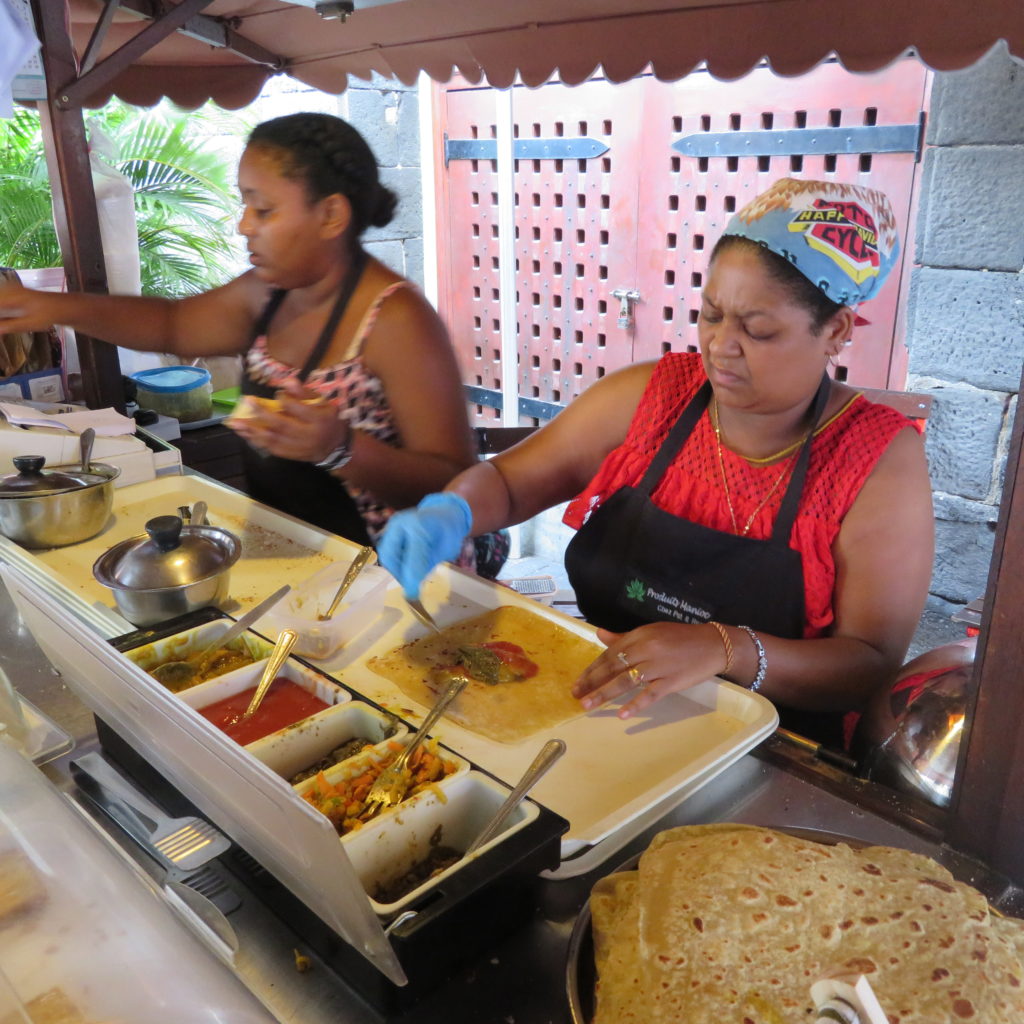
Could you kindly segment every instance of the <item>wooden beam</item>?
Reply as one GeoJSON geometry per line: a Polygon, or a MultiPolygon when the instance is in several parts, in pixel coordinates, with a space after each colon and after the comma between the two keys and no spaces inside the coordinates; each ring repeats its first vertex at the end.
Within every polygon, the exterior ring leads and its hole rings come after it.
{"type": "Polygon", "coordinates": [[[986,594],[974,672],[973,700],[968,702],[946,837],[952,847],[969,852],[1018,884],[1024,883],[1024,689],[1021,678],[1024,661],[1024,631],[1021,627],[1021,610],[1024,605],[1024,475],[1022,443],[1024,419],[1019,392],[1004,481],[997,532],[986,594]]]}
{"type": "MultiPolygon", "coordinates": [[[[76,74],[76,60],[66,23],[65,6],[45,0],[31,0],[47,88],[47,99],[38,104],[40,112],[53,199],[55,222],[63,259],[64,272],[69,291],[107,293],[107,279],[82,110],[62,110],[57,101],[58,87],[76,74]]],[[[117,347],[77,332],[77,351],[82,373],[83,397],[91,408],[114,407],[123,413],[125,406],[117,347]]]]}
{"type": "Polygon", "coordinates": [[[165,8],[160,15],[130,40],[80,77],[75,69],[64,81],[61,88],[57,91],[59,102],[65,108],[80,106],[93,94],[132,64],[141,56],[169,35],[176,31],[196,13],[209,5],[214,0],[182,0],[176,6],[165,8]]]}

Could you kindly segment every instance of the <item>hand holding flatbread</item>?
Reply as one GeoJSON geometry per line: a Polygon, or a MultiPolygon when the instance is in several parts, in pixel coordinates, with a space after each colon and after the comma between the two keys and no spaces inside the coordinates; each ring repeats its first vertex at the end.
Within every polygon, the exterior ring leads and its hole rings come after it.
{"type": "Polygon", "coordinates": [[[255,447],[276,456],[303,462],[319,462],[346,441],[350,433],[349,424],[341,417],[337,404],[292,380],[288,380],[273,399],[244,394],[225,424],[255,447]]]}

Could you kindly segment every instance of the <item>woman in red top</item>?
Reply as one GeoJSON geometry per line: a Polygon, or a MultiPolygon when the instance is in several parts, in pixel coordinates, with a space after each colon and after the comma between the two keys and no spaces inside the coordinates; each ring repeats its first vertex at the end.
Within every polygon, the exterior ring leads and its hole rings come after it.
{"type": "Polygon", "coordinates": [[[933,554],[931,493],[922,440],[910,421],[826,376],[828,362],[852,336],[856,305],[875,294],[899,251],[890,206],[882,194],[855,186],[783,179],[733,218],[713,253],[700,308],[700,355],[675,354],[607,376],[529,440],[455,478],[446,491],[393,518],[380,544],[381,559],[413,594],[432,565],[452,556],[463,536],[519,521],[572,497],[565,521],[579,528],[565,558],[581,609],[608,647],[573,687],[587,709],[634,691],[618,713],[627,719],[669,692],[681,691],[717,674],[760,691],[780,705],[787,723],[826,740],[835,738],[838,713],[859,707],[875,688],[890,682],[902,662],[924,606],[933,554]]]}

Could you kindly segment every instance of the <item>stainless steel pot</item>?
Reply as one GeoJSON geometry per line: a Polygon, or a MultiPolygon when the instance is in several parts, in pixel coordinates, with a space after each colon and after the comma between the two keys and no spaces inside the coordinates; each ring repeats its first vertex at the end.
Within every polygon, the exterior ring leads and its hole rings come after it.
{"type": "Polygon", "coordinates": [[[852,748],[867,778],[916,795],[940,807],[947,806],[951,796],[966,708],[971,690],[976,638],[932,650],[904,666],[894,684],[876,693],[866,708],[853,738],[852,748]]]}
{"type": "Polygon", "coordinates": [[[230,569],[240,555],[241,543],[233,533],[218,527],[185,525],[179,516],[158,516],[146,522],[146,536],[134,537],[115,545],[98,558],[93,567],[94,578],[111,589],[119,611],[130,623],[145,627],[210,605],[221,604],[228,596],[230,569]]]}
{"type": "Polygon", "coordinates": [[[100,463],[88,463],[88,469],[65,466],[44,472],[45,458],[26,455],[13,458],[17,474],[0,479],[0,534],[25,547],[34,549],[59,547],[81,542],[94,536],[102,530],[110,517],[113,501],[114,481],[121,472],[118,467],[100,463]]]}

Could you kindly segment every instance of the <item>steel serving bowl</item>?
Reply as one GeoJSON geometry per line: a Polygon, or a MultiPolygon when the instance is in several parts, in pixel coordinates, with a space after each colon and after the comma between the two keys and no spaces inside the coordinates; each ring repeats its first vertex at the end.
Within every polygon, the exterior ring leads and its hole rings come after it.
{"type": "Polygon", "coordinates": [[[113,546],[97,559],[93,567],[94,578],[111,589],[120,614],[136,626],[147,626],[212,605],[221,604],[228,596],[230,570],[241,554],[241,543],[235,535],[222,528],[204,525],[185,525],[179,516],[160,516],[146,522],[146,535],[131,538],[113,546]]]}
{"type": "Polygon", "coordinates": [[[41,456],[16,456],[13,461],[19,473],[0,480],[0,534],[27,548],[37,549],[61,547],[81,542],[98,534],[109,521],[113,503],[114,482],[121,472],[119,467],[96,462],[90,463],[88,472],[73,466],[63,466],[48,472],[44,472],[45,459],[41,456]]]}

